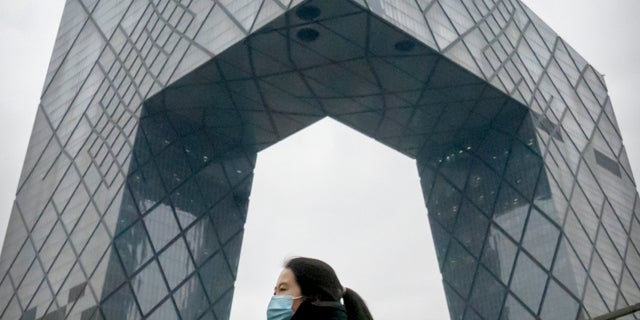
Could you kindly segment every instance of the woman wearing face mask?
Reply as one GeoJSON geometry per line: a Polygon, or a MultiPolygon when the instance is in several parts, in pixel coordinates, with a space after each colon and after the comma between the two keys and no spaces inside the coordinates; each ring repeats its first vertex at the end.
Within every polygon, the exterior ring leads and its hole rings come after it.
{"type": "Polygon", "coordinates": [[[351,289],[345,288],[341,285],[333,269],[326,263],[316,259],[300,257],[289,260],[286,264],[277,281],[273,296],[269,304],[267,312],[267,320],[369,320],[373,319],[365,303],[359,295],[351,289]],[[340,302],[341,298],[345,304],[340,302]]]}

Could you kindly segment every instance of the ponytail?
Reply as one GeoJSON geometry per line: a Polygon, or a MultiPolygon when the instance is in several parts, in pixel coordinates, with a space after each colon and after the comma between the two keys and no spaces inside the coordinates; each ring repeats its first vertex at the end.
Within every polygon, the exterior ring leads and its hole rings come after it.
{"type": "Polygon", "coordinates": [[[356,292],[348,288],[344,292],[343,299],[344,305],[347,312],[347,316],[348,320],[374,320],[364,301],[356,292]]]}

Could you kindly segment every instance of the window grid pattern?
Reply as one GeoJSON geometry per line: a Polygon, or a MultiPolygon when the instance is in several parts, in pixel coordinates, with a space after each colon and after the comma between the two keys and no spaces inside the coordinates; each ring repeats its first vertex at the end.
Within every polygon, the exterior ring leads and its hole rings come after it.
{"type": "Polygon", "coordinates": [[[640,301],[640,202],[602,76],[523,4],[515,0],[419,0],[295,1],[273,0],[211,1],[205,0],[95,1],[68,0],[49,67],[0,262],[0,319],[228,319],[257,151],[258,152],[328,115],[416,160],[452,319],[591,318],[640,301]]]}

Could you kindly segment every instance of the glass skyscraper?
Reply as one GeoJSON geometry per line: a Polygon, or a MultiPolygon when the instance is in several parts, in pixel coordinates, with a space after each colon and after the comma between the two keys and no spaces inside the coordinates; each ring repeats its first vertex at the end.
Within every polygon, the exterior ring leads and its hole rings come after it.
{"type": "Polygon", "coordinates": [[[162,0],[144,1],[68,0],[63,14],[0,259],[0,319],[228,319],[257,152],[328,116],[416,160],[452,319],[588,319],[640,302],[640,200],[602,76],[518,0],[162,0]]]}

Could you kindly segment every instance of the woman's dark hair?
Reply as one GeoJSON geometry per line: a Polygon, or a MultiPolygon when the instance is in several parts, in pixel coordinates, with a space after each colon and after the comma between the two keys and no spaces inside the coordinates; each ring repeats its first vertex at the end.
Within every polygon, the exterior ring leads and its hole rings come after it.
{"type": "Polygon", "coordinates": [[[302,295],[313,301],[339,301],[342,297],[347,313],[348,320],[372,320],[373,318],[364,301],[356,292],[341,285],[333,268],[326,263],[317,259],[302,257],[289,259],[284,266],[292,271],[301,290],[302,295]]]}

